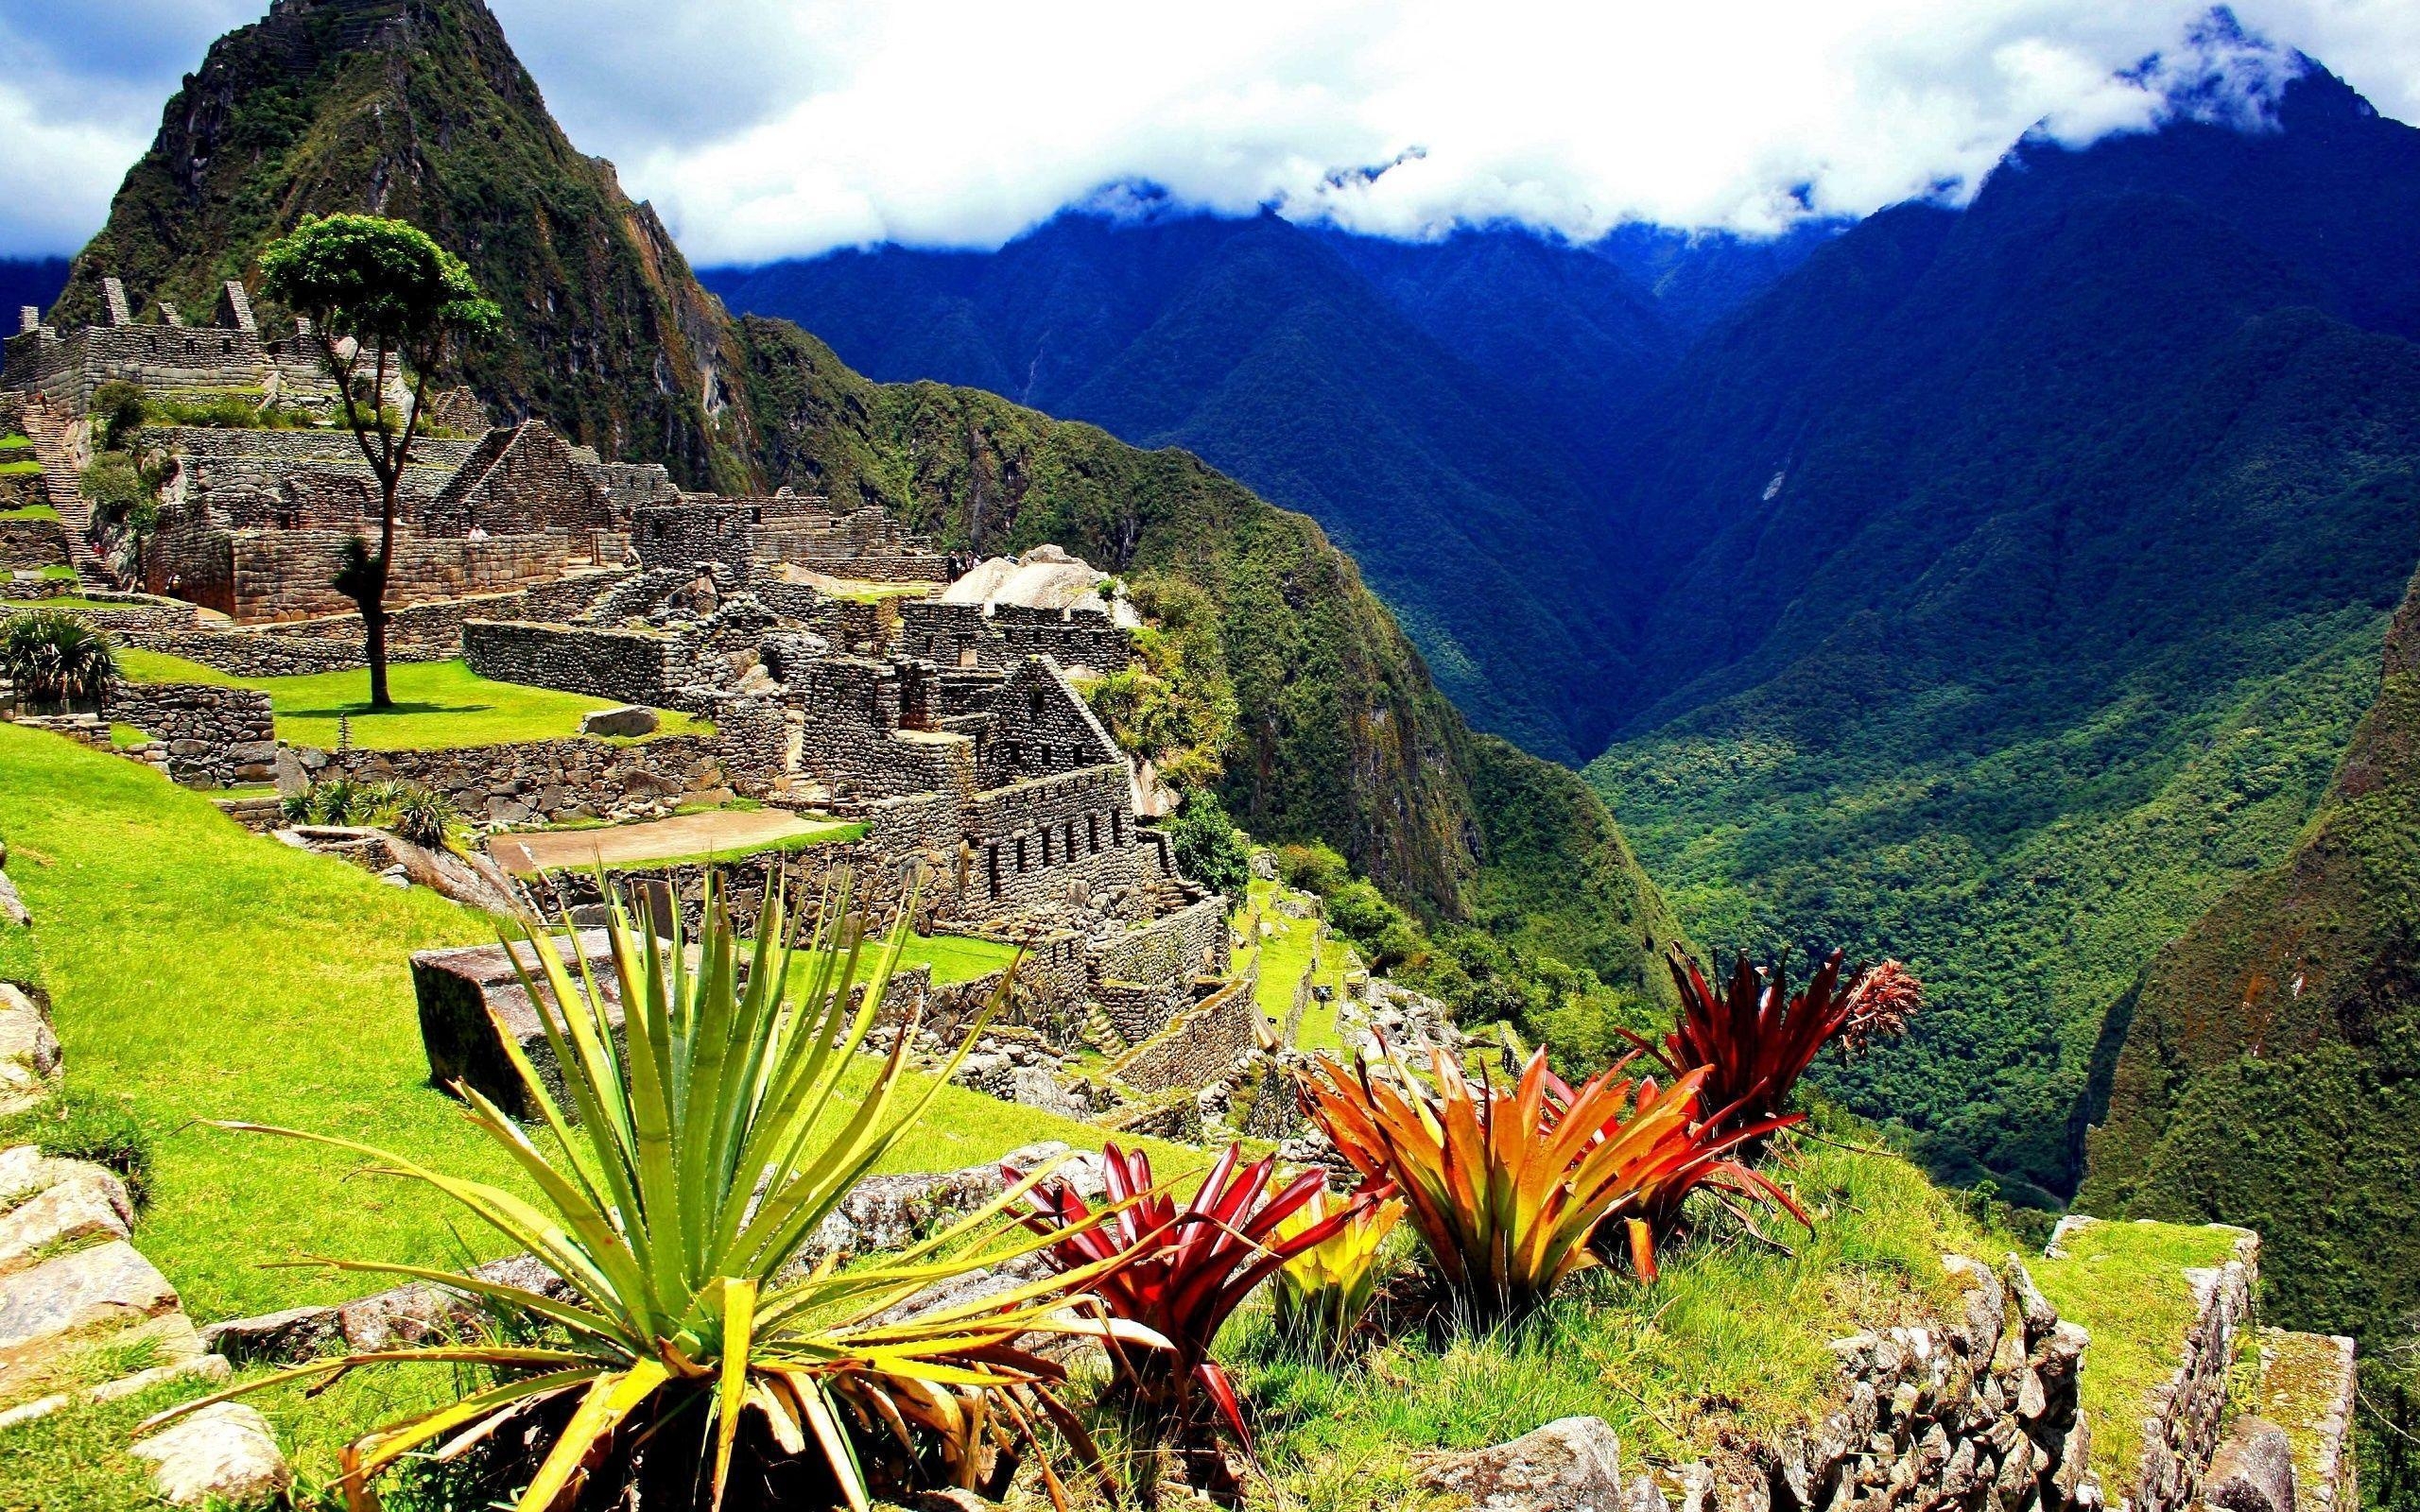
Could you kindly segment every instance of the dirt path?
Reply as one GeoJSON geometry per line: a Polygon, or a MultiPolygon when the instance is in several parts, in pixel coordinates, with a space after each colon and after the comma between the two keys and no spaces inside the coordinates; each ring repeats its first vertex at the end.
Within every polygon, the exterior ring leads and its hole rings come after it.
{"type": "Polygon", "coordinates": [[[715,811],[598,829],[497,835],[490,840],[489,850],[497,863],[515,874],[592,866],[600,861],[613,865],[752,849],[834,826],[835,820],[806,818],[781,809],[715,811]]]}

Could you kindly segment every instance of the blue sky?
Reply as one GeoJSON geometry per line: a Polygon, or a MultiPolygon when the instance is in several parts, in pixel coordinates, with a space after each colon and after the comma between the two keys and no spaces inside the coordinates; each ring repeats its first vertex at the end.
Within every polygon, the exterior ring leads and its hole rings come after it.
{"type": "MultiPolygon", "coordinates": [[[[1797,213],[1860,214],[1911,195],[1970,189],[2013,138],[2038,120],[2071,141],[2152,124],[2161,108],[2163,76],[2129,81],[2120,72],[2154,53],[2173,71],[2217,69],[2253,95],[2273,83],[2274,60],[2184,41],[2206,9],[2195,0],[1594,0],[1587,4],[1242,0],[1180,6],[1094,0],[490,0],[575,142],[617,163],[629,190],[654,202],[697,262],[754,261],[878,240],[992,245],[1110,182],[1148,180],[1188,202],[1238,213],[1265,203],[1388,235],[1426,235],[1461,220],[1512,218],[1582,237],[1626,219],[1765,232],[1797,213]]],[[[216,34],[259,17],[265,0],[0,0],[0,256],[70,252],[97,226],[121,173],[149,140],[165,99],[216,34]]],[[[2390,115],[2420,121],[2420,5],[2409,0],[2245,0],[2234,8],[2248,27],[2333,66],[2390,115]]]]}

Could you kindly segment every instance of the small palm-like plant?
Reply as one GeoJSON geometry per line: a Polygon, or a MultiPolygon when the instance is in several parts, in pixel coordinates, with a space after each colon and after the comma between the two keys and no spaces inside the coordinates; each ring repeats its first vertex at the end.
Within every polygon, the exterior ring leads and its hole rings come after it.
{"type": "MultiPolygon", "coordinates": [[[[221,1125],[334,1145],[371,1158],[374,1170],[426,1184],[548,1265],[569,1288],[565,1297],[413,1265],[326,1260],[336,1269],[418,1278],[467,1293],[517,1325],[502,1332],[532,1343],[465,1342],[367,1351],[291,1369],[156,1417],[141,1432],[231,1396],[282,1383],[328,1380],[368,1365],[439,1362],[487,1368],[493,1381],[456,1403],[375,1429],[346,1450],[342,1484],[352,1507],[375,1507],[369,1483],[406,1454],[458,1455],[522,1413],[552,1431],[551,1444],[516,1505],[523,1512],[567,1506],[597,1466],[683,1497],[707,1485],[721,1505],[745,1418],[762,1419],[751,1452],[767,1468],[819,1461],[851,1507],[867,1507],[872,1490],[925,1478],[973,1486],[990,1451],[1011,1466],[1046,1416],[1086,1439],[1050,1390],[1063,1369],[1019,1342],[1029,1334],[1088,1334],[1149,1348],[1149,1332],[1071,1314],[1063,1300],[1115,1268],[1095,1264],[972,1301],[896,1314],[931,1284],[1040,1248],[1039,1239],[985,1246],[982,1238],[1016,1232],[1005,1211],[1043,1177],[1039,1172],[956,1227],[889,1259],[842,1271],[833,1255],[792,1280],[791,1258],[851,1188],[908,1135],[948,1074],[903,1099],[908,1032],[863,1087],[845,1086],[904,945],[908,910],[851,1005],[861,949],[834,924],[820,934],[805,994],[794,1007],[784,999],[792,961],[778,886],[768,899],[746,971],[723,901],[710,895],[696,954],[633,928],[617,900],[609,925],[609,961],[564,965],[551,940],[521,927],[515,954],[542,970],[523,976],[562,1074],[569,1109],[559,1105],[510,1034],[498,1033],[544,1127],[526,1131],[476,1091],[457,1084],[473,1120],[521,1169],[537,1200],[341,1139],[251,1125],[221,1125]],[[627,1044],[616,1047],[595,973],[610,969],[619,986],[627,1044]]],[[[845,884],[821,917],[845,918],[845,884]]]]}
{"type": "Polygon", "coordinates": [[[0,629],[0,667],[25,701],[44,704],[87,703],[101,699],[118,668],[108,638],[65,610],[43,610],[12,615],[0,629]]]}
{"type": "MultiPolygon", "coordinates": [[[[1361,1204],[1344,1228],[1288,1260],[1276,1275],[1275,1319],[1280,1332],[1331,1357],[1341,1355],[1374,1300],[1381,1246],[1401,1222],[1407,1207],[1400,1199],[1390,1198],[1374,1204],[1361,1204]]],[[[1347,1203],[1323,1192],[1278,1227],[1278,1235],[1285,1240],[1320,1224],[1347,1203]]]]}
{"type": "Polygon", "coordinates": [[[1229,1145],[1185,1205],[1154,1185],[1149,1155],[1109,1145],[1105,1151],[1107,1216],[1102,1222],[1063,1179],[1043,1183],[1024,1198],[1024,1221],[1050,1241],[1048,1259],[1071,1275],[1098,1275],[1092,1291],[1112,1317],[1141,1325],[1170,1347],[1165,1350],[1113,1349],[1116,1387],[1132,1419],[1192,1447],[1202,1447],[1216,1432],[1205,1400],[1249,1451],[1251,1440],[1232,1382],[1210,1351],[1220,1328],[1252,1290],[1288,1262],[1326,1241],[1351,1224],[1365,1204],[1359,1199],[1339,1205],[1320,1220],[1280,1231],[1324,1189],[1324,1174],[1313,1170],[1276,1185],[1274,1157],[1242,1165],[1239,1146],[1229,1145]]]}
{"type": "Polygon", "coordinates": [[[1552,1074],[1542,1050],[1531,1055],[1511,1091],[1470,1081],[1453,1057],[1436,1051],[1426,1082],[1398,1057],[1376,1077],[1365,1061],[1350,1072],[1325,1057],[1315,1059],[1303,1088],[1306,1110],[1363,1178],[1399,1191],[1414,1230],[1452,1295],[1473,1322],[1484,1325],[1523,1315],[1547,1299],[1566,1277],[1598,1262],[1589,1243],[1600,1225],[1622,1225],[1634,1266],[1645,1280],[1654,1276],[1653,1238],[1647,1209],[1659,1189],[1702,1178],[1743,1135],[1720,1136],[1696,1116],[1703,1073],[1691,1073],[1665,1090],[1625,1076],[1626,1061],[1573,1089],[1552,1074]]]}
{"type": "Polygon", "coordinates": [[[1627,1029],[1620,1031],[1676,1075],[1703,1072],[1703,1101],[1715,1124],[1735,1130],[1780,1116],[1799,1080],[1824,1046],[1837,1041],[1850,1054],[1878,1039],[1902,1034],[1922,1004],[1922,985],[1896,961],[1888,960],[1841,986],[1843,953],[1835,951],[1820,964],[1803,993],[1790,994],[1782,967],[1760,972],[1742,953],[1724,992],[1715,992],[1694,960],[1675,947],[1667,961],[1682,997],[1682,1014],[1675,1029],[1656,1044],[1627,1029]]]}

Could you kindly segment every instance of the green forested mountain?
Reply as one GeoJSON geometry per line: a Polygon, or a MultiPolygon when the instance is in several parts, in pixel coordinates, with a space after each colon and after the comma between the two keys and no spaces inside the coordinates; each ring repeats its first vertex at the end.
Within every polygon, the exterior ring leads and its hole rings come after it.
{"type": "Polygon", "coordinates": [[[1943,1173],[2048,1202],[2073,1187],[2082,1156],[2078,1105],[2102,1019],[2153,953],[2234,885],[2283,859],[2310,818],[2372,688],[2380,633],[2420,551],[2420,363],[2411,267],[2420,262],[2420,132],[2385,119],[2315,66],[2290,83],[2265,129],[2186,119],[2078,150],[2028,142],[1962,211],[1917,205],[1880,214],[1832,243],[1691,351],[1616,468],[1634,549],[1614,592],[1639,608],[1631,655],[1607,659],[1630,728],[1590,769],[1695,936],[1710,946],[1841,945],[1907,958],[1933,989],[1918,1033],[1830,1080],[1855,1105],[1914,1129],[1943,1173]]]}
{"type": "MultiPolygon", "coordinates": [[[[2270,1312],[2297,1327],[2359,1336],[2374,1409],[2414,1421],[2409,1332],[2420,1294],[2420,579],[2387,632],[2381,679],[2308,832],[2282,863],[2238,885],[2159,954],[2111,1015],[2093,1074],[2088,1167],[2079,1205],[2100,1214],[2243,1223],[2263,1232],[2270,1312]]],[[[2361,1452],[2382,1452],[2388,1466],[2363,1465],[2365,1491],[2379,1486],[2374,1471],[2393,1466],[2406,1497],[2420,1461],[2389,1431],[2361,1452]]]]}
{"type": "Polygon", "coordinates": [[[57,317],[82,319],[98,310],[97,279],[117,273],[138,303],[164,297],[205,309],[218,279],[253,276],[258,249],[308,211],[368,209],[415,219],[461,254],[504,309],[510,337],[468,361],[465,377],[502,413],[535,415],[615,457],[664,460],[693,486],[810,488],[882,505],[950,542],[998,552],[1053,540],[1115,572],[1169,572],[1205,593],[1216,616],[1216,650],[1241,711],[1221,786],[1230,810],[1266,839],[1325,837],[1383,885],[1434,919],[1500,919],[1515,942],[1597,968],[1609,983],[1656,998],[1668,992],[1654,956],[1672,925],[1597,798],[1569,774],[1470,730],[1350,560],[1305,517],[1276,508],[1184,452],[1137,450],[1089,425],[1063,422],[976,389],[873,384],[786,321],[731,318],[697,283],[648,208],[624,199],[609,166],[571,148],[480,0],[281,0],[268,20],[223,37],[166,109],[155,146],[127,177],[104,230],[79,256],[57,317]]]}

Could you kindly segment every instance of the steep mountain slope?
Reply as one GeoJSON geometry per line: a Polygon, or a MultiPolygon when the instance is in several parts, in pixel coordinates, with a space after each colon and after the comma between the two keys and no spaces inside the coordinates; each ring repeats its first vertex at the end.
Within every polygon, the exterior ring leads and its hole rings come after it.
{"type": "Polygon", "coordinates": [[[55,314],[63,321],[92,320],[101,312],[100,278],[120,275],[139,309],[164,297],[207,312],[226,278],[254,279],[257,250],[307,213],[354,209],[411,219],[462,256],[504,312],[512,339],[469,357],[464,375],[505,417],[540,416],[608,454],[662,460],[691,487],[739,487],[751,476],[749,416],[725,403],[724,385],[745,364],[721,309],[700,291],[653,211],[627,200],[609,163],[579,155],[548,115],[538,91],[484,6],[420,0],[278,0],[266,19],[222,38],[165,108],[155,144],[127,175],[104,228],[79,254],[55,314]]]}
{"type": "Polygon", "coordinates": [[[1435,249],[1404,248],[1296,227],[1271,215],[1237,220],[1172,214],[1132,222],[1068,213],[992,254],[885,249],[709,277],[735,308],[791,318],[826,335],[842,357],[881,379],[935,379],[985,387],[1064,417],[1090,421],[1138,445],[1182,444],[1281,505],[1310,512],[1357,559],[1426,654],[1441,683],[1475,721],[1543,753],[1576,762],[1611,733],[1597,711],[1600,634],[1591,584],[1604,567],[1604,536],[1582,480],[1604,427],[1587,423],[1677,354],[1651,303],[1608,261],[1516,232],[1460,236],[1435,249]]]}
{"type": "Polygon", "coordinates": [[[2406,338],[2419,234],[2420,132],[2383,119],[2315,66],[2288,88],[2268,130],[2185,120],[2077,151],[2029,141],[1962,213],[1913,205],[1879,215],[1831,244],[1692,350],[1616,468],[1634,549],[1613,590],[1641,608],[1623,655],[1608,662],[1629,731],[1591,768],[1695,936],[1711,943],[1831,942],[1909,957],[1937,1003],[1911,1040],[1833,1079],[1850,1101],[1919,1130],[1941,1169],[2043,1200],[2072,1186],[2080,1152],[2071,1117],[2100,1017],[2154,951],[2236,882],[2279,860],[2308,819],[2360,709],[2384,621],[2420,553],[2420,349],[2406,338]]]}
{"type": "Polygon", "coordinates": [[[511,336],[468,363],[483,392],[628,458],[665,456],[688,476],[825,490],[838,500],[877,502],[951,543],[1000,552],[1052,539],[1117,573],[1162,570],[1197,586],[1214,607],[1219,658],[1240,703],[1239,736],[1220,785],[1231,809],[1266,839],[1324,837],[1394,894],[1434,919],[1500,918],[1524,943],[1594,967],[1612,983],[1660,997],[1655,951],[1673,936],[1668,917],[1596,797],[1568,775],[1468,730],[1390,615],[1320,529],[1177,451],[1141,452],[1089,425],[1062,422],[978,390],[871,383],[807,334],[781,320],[734,320],[698,285],[646,210],[624,199],[606,167],[569,147],[480,0],[280,0],[268,20],[223,38],[166,112],[160,139],[122,187],[106,231],[78,257],[62,315],[89,308],[98,276],[119,270],[134,298],[199,300],[216,277],[251,275],[259,247],[310,208],[367,207],[416,217],[462,252],[507,306],[511,336]],[[1541,833],[1541,804],[1580,819],[1541,833]]]}
{"type": "MultiPolygon", "coordinates": [[[[2420,1302],[2420,1151],[2411,1133],[2420,1115],[2420,578],[2414,581],[2386,637],[2382,679],[2309,831],[2286,861],[2234,888],[2157,956],[2112,1015],[2094,1083],[2089,1166],[2079,1202],[2100,1214],[2238,1222],[2260,1229],[2269,1257],[2267,1311],[2291,1327],[2359,1335],[2366,1357],[2364,1390],[2389,1400],[2377,1366],[2409,1370],[2409,1322],[2420,1302]]],[[[2377,1496],[2373,1464],[2363,1463],[2364,1490],[2377,1496]]],[[[2408,1382],[2399,1397],[2407,1425],[2412,1418],[2408,1382]]]]}

